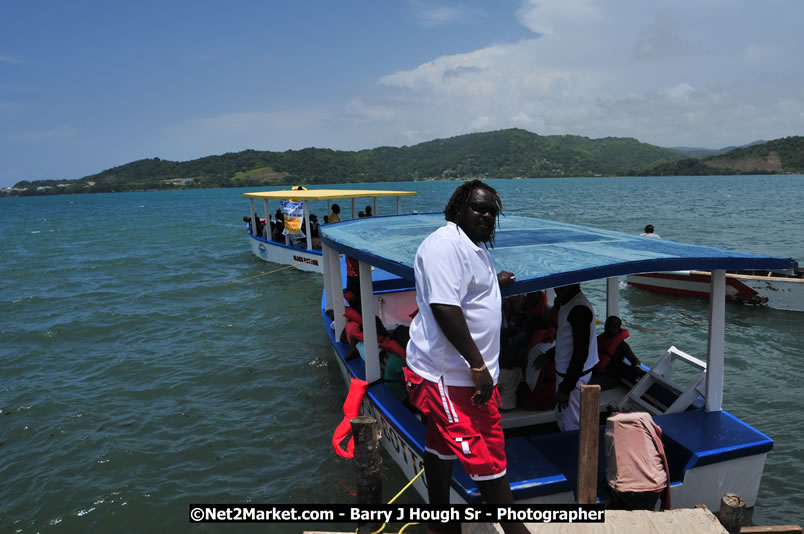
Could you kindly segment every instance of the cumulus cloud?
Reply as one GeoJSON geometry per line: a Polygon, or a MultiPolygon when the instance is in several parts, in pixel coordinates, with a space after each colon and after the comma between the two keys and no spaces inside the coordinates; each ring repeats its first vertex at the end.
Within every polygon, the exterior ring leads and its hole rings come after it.
{"type": "Polygon", "coordinates": [[[752,69],[769,66],[803,83],[801,69],[773,41],[774,31],[759,31],[765,11],[753,9],[746,0],[728,4],[713,2],[663,4],[661,11],[651,2],[624,0],[615,5],[598,0],[555,2],[528,0],[516,11],[517,20],[534,34],[532,38],[434,58],[411,69],[389,73],[378,80],[380,94],[372,95],[372,105],[386,110],[382,119],[396,121],[398,136],[412,142],[482,130],[521,127],[542,134],[566,134],[633,137],[662,146],[691,145],[715,147],[802,133],[803,126],[799,110],[804,100],[800,91],[790,93],[761,75],[752,76],[752,69]]]}

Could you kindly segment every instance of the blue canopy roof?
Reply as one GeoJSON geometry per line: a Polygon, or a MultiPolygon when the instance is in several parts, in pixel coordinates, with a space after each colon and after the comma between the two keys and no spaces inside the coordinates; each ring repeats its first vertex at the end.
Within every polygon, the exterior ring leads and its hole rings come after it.
{"type": "MultiPolygon", "coordinates": [[[[518,216],[504,216],[498,224],[494,246],[490,251],[498,270],[508,270],[516,275],[516,283],[505,292],[510,295],[598,279],[637,273],[686,270],[758,270],[787,269],[796,266],[794,260],[763,256],[628,234],[589,227],[518,216]]],[[[418,246],[429,234],[446,223],[442,213],[362,218],[321,227],[323,243],[341,252],[364,261],[409,280],[414,280],[413,264],[418,246]]]]}

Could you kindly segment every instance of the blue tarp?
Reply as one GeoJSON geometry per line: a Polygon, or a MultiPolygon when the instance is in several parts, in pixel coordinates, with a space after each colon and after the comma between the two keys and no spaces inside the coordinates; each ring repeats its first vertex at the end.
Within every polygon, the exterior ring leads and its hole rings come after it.
{"type": "MultiPolygon", "coordinates": [[[[516,283],[507,290],[507,294],[522,293],[597,279],[638,273],[686,270],[758,270],[787,269],[795,266],[794,260],[757,255],[628,234],[589,227],[519,216],[501,217],[497,228],[496,239],[491,254],[498,270],[508,270],[516,274],[516,283]]],[[[413,265],[416,251],[421,241],[438,228],[446,224],[442,213],[361,218],[321,227],[323,242],[338,251],[369,263],[406,279],[414,280],[413,265]]]]}

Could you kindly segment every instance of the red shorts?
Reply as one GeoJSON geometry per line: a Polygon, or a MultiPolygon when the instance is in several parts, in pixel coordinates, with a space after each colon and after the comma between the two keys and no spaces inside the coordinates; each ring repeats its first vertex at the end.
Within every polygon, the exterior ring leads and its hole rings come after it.
{"type": "Polygon", "coordinates": [[[406,367],[404,371],[410,402],[427,417],[427,425],[425,450],[443,459],[459,459],[467,474],[474,480],[488,480],[503,477],[506,473],[505,441],[501,425],[501,416],[498,408],[500,401],[499,393],[496,387],[489,402],[480,407],[473,405],[471,399],[475,392],[475,387],[447,386],[441,381],[435,383],[425,379],[406,367]]]}

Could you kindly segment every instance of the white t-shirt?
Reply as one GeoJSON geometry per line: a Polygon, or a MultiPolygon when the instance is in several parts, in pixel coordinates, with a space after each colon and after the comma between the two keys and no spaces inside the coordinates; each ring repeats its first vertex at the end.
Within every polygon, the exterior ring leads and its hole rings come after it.
{"type": "Polygon", "coordinates": [[[589,345],[588,354],[582,371],[590,370],[598,361],[596,331],[593,306],[582,293],[577,293],[570,301],[560,306],[558,314],[555,347],[555,357],[556,371],[563,374],[567,372],[574,350],[572,327],[567,318],[572,309],[577,306],[586,306],[591,312],[593,317],[589,327],[589,345]]]}
{"type": "Polygon", "coordinates": [[[410,325],[410,340],[407,347],[407,365],[415,372],[429,381],[438,382],[443,375],[445,385],[460,386],[473,386],[469,364],[448,340],[439,326],[430,308],[430,304],[444,304],[458,306],[462,309],[471,335],[480,352],[493,379],[497,383],[499,371],[500,334],[502,319],[502,301],[495,267],[486,247],[475,245],[455,223],[449,222],[425,239],[418,248],[415,260],[416,299],[419,311],[410,325]]]}

